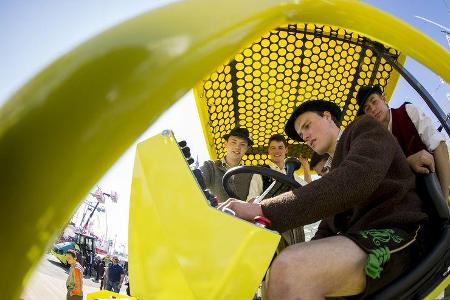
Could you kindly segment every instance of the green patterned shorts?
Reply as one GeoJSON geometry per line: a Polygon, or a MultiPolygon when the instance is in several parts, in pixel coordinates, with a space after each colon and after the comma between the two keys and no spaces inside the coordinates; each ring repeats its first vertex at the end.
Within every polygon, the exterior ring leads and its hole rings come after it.
{"type": "Polygon", "coordinates": [[[363,231],[342,233],[341,235],[348,237],[367,253],[368,257],[365,269],[367,282],[366,289],[363,294],[359,295],[356,298],[369,295],[382,288],[401,275],[409,270],[419,258],[418,254],[422,252],[417,242],[419,234],[421,233],[421,228],[419,225],[416,230],[408,232],[404,230],[395,228],[379,229],[368,229],[363,231]]]}

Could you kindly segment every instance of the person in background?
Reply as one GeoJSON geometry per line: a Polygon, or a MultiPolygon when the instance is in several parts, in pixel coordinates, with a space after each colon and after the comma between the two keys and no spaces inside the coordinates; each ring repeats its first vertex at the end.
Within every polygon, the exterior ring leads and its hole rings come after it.
{"type": "Polygon", "coordinates": [[[381,87],[377,85],[371,86],[361,86],[356,97],[359,108],[357,115],[367,114],[372,116],[380,122],[395,136],[403,151],[412,170],[416,173],[421,173],[426,174],[430,172],[436,172],[440,182],[444,197],[447,201],[449,196],[450,174],[450,165],[447,145],[445,142],[445,136],[438,132],[433,125],[432,120],[413,104],[406,102],[398,108],[389,108],[386,98],[383,96],[381,87]]]}
{"type": "Polygon", "coordinates": [[[100,278],[102,282],[101,283],[100,289],[104,288],[103,287],[103,277],[105,270],[105,264],[103,260],[104,259],[99,259],[97,266],[96,273],[96,282],[98,282],[100,278]]]}
{"type": "MultiPolygon", "coordinates": [[[[226,171],[231,168],[240,165],[242,158],[253,144],[248,129],[239,127],[231,130],[228,134],[224,135],[226,152],[225,157],[219,160],[207,160],[200,168],[206,187],[211,191],[213,195],[217,197],[219,203],[225,201],[230,197],[223,188],[222,179],[226,171]]],[[[248,194],[250,181],[253,174],[237,174],[230,179],[230,187],[240,199],[245,200],[248,194]]]]}
{"type": "Polygon", "coordinates": [[[70,250],[65,253],[66,259],[70,266],[68,277],[66,281],[67,293],[66,300],[83,300],[83,286],[82,275],[83,271],[81,266],[76,260],[76,253],[72,250],[70,250]]]}
{"type": "Polygon", "coordinates": [[[307,184],[308,183],[312,182],[311,171],[310,165],[307,158],[302,155],[299,156],[299,160],[301,163],[302,168],[303,167],[304,180],[307,184]]]}
{"type": "Polygon", "coordinates": [[[85,263],[84,274],[84,275],[86,278],[90,278],[92,274],[92,270],[94,263],[94,255],[92,252],[88,252],[87,255],[85,263]]]}
{"type": "Polygon", "coordinates": [[[107,273],[108,273],[106,286],[106,290],[113,291],[117,293],[119,293],[124,279],[124,271],[121,265],[119,265],[119,260],[117,256],[113,256],[112,261],[112,262],[108,267],[107,273]]]}
{"type": "MultiPolygon", "coordinates": [[[[288,153],[288,144],[284,136],[280,134],[274,134],[269,138],[268,145],[268,153],[270,161],[269,164],[264,166],[281,173],[286,174],[285,165],[285,160],[288,153]]],[[[254,174],[250,183],[249,194],[247,197],[247,202],[252,202],[266,190],[272,183],[273,179],[269,177],[256,174],[254,174]]],[[[278,252],[290,245],[305,241],[305,236],[303,226],[301,226],[282,233],[282,238],[278,247],[278,252]]],[[[276,184],[269,193],[270,196],[276,196],[292,188],[285,186],[282,184],[276,184]]],[[[311,179],[309,169],[309,165],[305,158],[301,157],[301,162],[304,167],[305,177],[310,183],[311,179]]],[[[299,176],[294,173],[294,179],[302,186],[306,185],[308,182],[304,180],[299,176]]]]}
{"type": "Polygon", "coordinates": [[[125,271],[125,277],[124,281],[126,286],[126,294],[129,296],[131,296],[130,289],[129,274],[127,268],[125,271]]]}
{"type": "MultiPolygon", "coordinates": [[[[288,152],[288,144],[286,140],[283,135],[279,134],[274,134],[269,138],[268,147],[268,153],[270,161],[268,165],[264,165],[264,166],[281,173],[286,174],[285,165],[285,160],[287,156],[288,152]]],[[[270,185],[273,181],[271,178],[257,174],[254,174],[250,183],[249,193],[247,197],[247,201],[251,202],[257,197],[263,193],[270,185]]],[[[308,183],[300,177],[294,173],[294,178],[297,182],[303,186],[308,183]]],[[[304,177],[309,177],[309,181],[311,181],[310,178],[308,165],[306,172],[309,174],[304,177]]],[[[302,158],[303,162],[302,163],[303,165],[306,159],[302,158]]]]}
{"type": "Polygon", "coordinates": [[[107,256],[103,259],[104,263],[104,266],[103,277],[102,277],[100,289],[106,289],[106,287],[108,280],[108,266],[112,263],[110,262],[110,258],[111,257],[107,256]]]}
{"type": "Polygon", "coordinates": [[[94,281],[97,280],[98,276],[97,272],[99,261],[100,260],[98,256],[95,255],[93,261],[92,270],[91,274],[94,278],[94,281]]]}
{"type": "Polygon", "coordinates": [[[329,172],[331,166],[331,162],[327,163],[329,161],[330,157],[328,154],[324,154],[320,155],[315,152],[314,152],[311,158],[310,164],[310,168],[314,170],[321,177],[328,173],[328,170],[329,172]]]}

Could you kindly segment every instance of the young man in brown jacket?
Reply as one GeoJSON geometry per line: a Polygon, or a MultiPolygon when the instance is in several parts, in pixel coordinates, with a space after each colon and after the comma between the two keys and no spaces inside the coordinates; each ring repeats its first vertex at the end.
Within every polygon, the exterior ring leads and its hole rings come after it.
{"type": "Polygon", "coordinates": [[[239,217],[251,221],[258,215],[264,216],[272,221],[272,228],[280,232],[302,225],[308,224],[322,219],[319,229],[312,241],[287,247],[274,261],[269,272],[266,292],[269,299],[322,299],[326,296],[368,295],[383,287],[413,266],[425,251],[428,235],[423,232],[427,230],[428,216],[422,208],[422,202],[414,190],[415,178],[399,146],[392,135],[378,122],[370,116],[364,116],[357,119],[342,132],[339,127],[340,109],[330,101],[315,100],[303,103],[292,114],[286,125],[286,134],[294,140],[303,141],[319,154],[327,153],[332,157],[331,170],[321,178],[303,187],[264,201],[259,205],[230,199],[220,207],[233,210],[239,217]]]}

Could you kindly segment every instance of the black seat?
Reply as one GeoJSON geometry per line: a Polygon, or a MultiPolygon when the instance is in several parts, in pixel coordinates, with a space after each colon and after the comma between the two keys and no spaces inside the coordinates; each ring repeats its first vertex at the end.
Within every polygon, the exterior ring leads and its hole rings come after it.
{"type": "Polygon", "coordinates": [[[393,299],[397,300],[410,299],[422,299],[432,291],[439,283],[443,281],[448,274],[450,266],[450,235],[449,210],[446,199],[444,199],[439,182],[435,173],[417,176],[417,188],[420,195],[426,202],[431,204],[431,218],[434,222],[437,233],[436,242],[432,247],[427,256],[421,261],[409,272],[403,275],[369,298],[373,300],[382,300],[393,299]]]}

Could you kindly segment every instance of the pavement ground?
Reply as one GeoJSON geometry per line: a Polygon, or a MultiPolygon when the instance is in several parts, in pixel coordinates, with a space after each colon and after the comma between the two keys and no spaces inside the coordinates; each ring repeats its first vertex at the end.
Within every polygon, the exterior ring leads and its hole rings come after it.
{"type": "MultiPolygon", "coordinates": [[[[21,295],[21,300],[65,300],[67,291],[66,286],[66,280],[68,276],[68,268],[66,268],[61,264],[57,258],[50,254],[45,254],[39,263],[21,295]]],[[[83,278],[83,299],[86,299],[88,294],[99,290],[100,282],[95,282],[93,277],[92,279],[83,278]]],[[[121,294],[126,294],[124,284],[121,290],[121,294]]]]}

